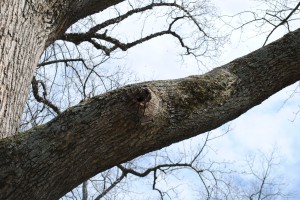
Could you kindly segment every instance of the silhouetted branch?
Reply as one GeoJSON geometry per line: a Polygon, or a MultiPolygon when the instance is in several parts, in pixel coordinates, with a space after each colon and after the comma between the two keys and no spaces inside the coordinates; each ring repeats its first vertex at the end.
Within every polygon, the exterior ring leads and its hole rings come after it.
{"type": "Polygon", "coordinates": [[[88,42],[92,44],[95,48],[101,50],[108,56],[115,50],[118,49],[125,51],[132,47],[160,36],[166,35],[170,35],[176,38],[180,42],[181,46],[186,49],[186,54],[193,54],[194,56],[198,56],[190,51],[196,50],[199,46],[192,48],[185,44],[181,35],[172,30],[174,23],[182,19],[186,19],[191,21],[197,28],[199,33],[202,33],[203,37],[203,40],[210,39],[215,40],[211,37],[202,29],[200,24],[192,13],[191,13],[195,8],[189,10],[188,6],[184,5],[183,3],[180,5],[176,3],[169,3],[161,2],[159,3],[152,3],[146,6],[140,8],[136,8],[131,10],[124,14],[114,18],[108,20],[89,29],[86,33],[67,33],[63,35],[58,39],[74,43],[76,45],[77,45],[83,42],[88,42]],[[125,43],[116,38],[108,35],[107,31],[109,30],[105,29],[104,33],[98,33],[101,29],[105,28],[110,25],[116,24],[133,15],[139,13],[155,8],[156,7],[170,7],[178,10],[182,12],[182,15],[177,13],[178,16],[174,17],[169,14],[172,19],[167,30],[158,31],[149,35],[136,40],[132,42],[125,43]],[[109,43],[111,45],[105,45],[101,43],[101,41],[109,43]]]}
{"type": "Polygon", "coordinates": [[[31,83],[32,85],[33,96],[34,94],[35,99],[39,102],[44,104],[51,108],[52,110],[58,114],[60,114],[61,113],[57,106],[56,106],[52,103],[46,98],[47,94],[46,86],[45,86],[44,82],[37,80],[36,79],[34,75],[31,83]],[[43,89],[43,96],[42,98],[39,94],[38,88],[38,84],[41,84],[43,89]]]}

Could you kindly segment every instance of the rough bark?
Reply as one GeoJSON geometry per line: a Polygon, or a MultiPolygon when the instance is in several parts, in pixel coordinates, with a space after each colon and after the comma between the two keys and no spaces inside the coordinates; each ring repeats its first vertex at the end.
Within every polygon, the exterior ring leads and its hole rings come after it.
{"type": "Polygon", "coordinates": [[[40,21],[35,21],[35,14],[28,7],[25,0],[15,0],[11,1],[7,0],[5,1],[1,1],[0,7],[1,11],[0,22],[0,73],[0,138],[5,137],[17,132],[17,128],[19,125],[19,119],[22,113],[24,104],[28,93],[28,88],[35,64],[36,64],[44,48],[44,41],[48,38],[46,37],[47,31],[47,27],[41,25],[40,21]],[[45,32],[40,30],[45,29],[45,32]]]}
{"type": "Polygon", "coordinates": [[[47,45],[54,41],[60,34],[64,33],[67,28],[78,20],[82,18],[111,6],[123,0],[104,1],[88,0],[83,1],[81,0],[62,0],[58,1],[42,0],[1,0],[0,5],[0,87],[0,138],[2,138],[16,134],[18,129],[20,119],[28,92],[28,88],[32,78],[34,70],[37,65],[39,57],[47,45]]]}
{"type": "Polygon", "coordinates": [[[213,129],[237,117],[251,108],[257,105],[276,92],[300,79],[300,28],[294,32],[288,34],[279,40],[268,45],[248,55],[235,60],[208,73],[200,76],[191,76],[183,79],[147,82],[128,86],[87,100],[67,110],[49,123],[12,137],[0,140],[0,199],[57,199],[77,185],[92,176],[111,167],[134,158],[145,153],[162,148],[171,144],[213,129]]]}

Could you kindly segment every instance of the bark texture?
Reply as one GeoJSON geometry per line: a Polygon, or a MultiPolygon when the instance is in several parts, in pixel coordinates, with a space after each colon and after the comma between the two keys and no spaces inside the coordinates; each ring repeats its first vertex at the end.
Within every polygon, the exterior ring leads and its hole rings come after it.
{"type": "Polygon", "coordinates": [[[162,148],[171,144],[213,129],[237,117],[251,108],[259,104],[273,94],[300,79],[300,28],[294,32],[288,34],[279,40],[268,45],[256,51],[200,76],[192,76],[178,80],[148,82],[127,86],[119,89],[87,100],[69,109],[47,124],[9,138],[1,139],[0,144],[0,199],[57,199],[88,178],[111,167],[134,158],[145,153],[162,148]]]}
{"type": "Polygon", "coordinates": [[[41,21],[35,20],[37,16],[33,11],[25,0],[5,0],[0,3],[0,51],[0,132],[0,138],[6,137],[17,132],[17,128],[19,125],[19,121],[28,92],[28,88],[34,68],[34,67],[38,61],[40,55],[44,49],[44,43],[47,38],[47,27],[41,25],[41,21]]]}
{"type": "Polygon", "coordinates": [[[64,33],[69,26],[82,18],[111,6],[123,0],[104,1],[88,0],[61,0],[57,1],[43,0],[1,0],[0,3],[0,138],[4,138],[16,134],[18,131],[19,122],[28,92],[28,88],[32,78],[34,70],[37,65],[39,57],[47,45],[54,41],[60,34],[64,33]]]}

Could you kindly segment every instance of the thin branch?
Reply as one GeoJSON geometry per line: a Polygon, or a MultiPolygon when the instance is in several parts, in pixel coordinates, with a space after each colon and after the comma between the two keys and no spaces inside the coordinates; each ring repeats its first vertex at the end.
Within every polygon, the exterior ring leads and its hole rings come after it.
{"type": "Polygon", "coordinates": [[[165,3],[161,2],[159,3],[152,3],[146,6],[139,8],[133,9],[124,14],[112,19],[110,19],[106,21],[91,28],[88,32],[89,33],[95,33],[100,30],[110,25],[118,23],[122,21],[132,15],[135,14],[143,12],[147,10],[150,10],[154,8],[155,7],[159,7],[163,6],[170,7],[175,7],[182,11],[196,24],[200,31],[202,31],[206,36],[206,34],[199,25],[199,24],[196,19],[192,16],[188,10],[187,10],[182,6],[176,3],[177,2],[171,3],[165,3]]]}
{"type": "Polygon", "coordinates": [[[82,184],[82,200],[88,200],[88,191],[87,184],[88,186],[88,181],[84,181],[82,184]]]}
{"type": "Polygon", "coordinates": [[[162,191],[160,190],[156,187],[156,181],[158,177],[157,176],[157,171],[155,170],[153,174],[153,182],[152,189],[157,191],[159,193],[160,197],[161,200],[163,200],[163,196],[164,196],[162,191]]]}
{"type": "Polygon", "coordinates": [[[33,96],[34,94],[35,99],[39,102],[44,104],[51,108],[52,110],[58,114],[62,113],[61,112],[57,106],[56,106],[52,103],[46,98],[47,93],[46,92],[46,88],[45,84],[41,81],[36,80],[36,78],[34,75],[31,83],[32,85],[33,96]],[[42,97],[39,95],[38,86],[39,82],[42,86],[44,91],[43,94],[44,97],[42,97]]]}
{"type": "Polygon", "coordinates": [[[174,31],[171,30],[172,27],[178,20],[187,18],[195,24],[197,28],[205,37],[210,38],[204,31],[200,26],[200,25],[194,16],[182,5],[175,3],[165,3],[162,2],[158,3],[153,3],[144,7],[138,8],[131,10],[124,14],[112,19],[106,21],[93,27],[85,33],[67,33],[63,35],[58,39],[74,43],[75,45],[79,45],[81,43],[85,41],[90,43],[97,49],[101,50],[108,56],[115,50],[119,48],[123,51],[125,51],[132,47],[157,37],[169,34],[178,39],[182,47],[186,48],[186,55],[193,54],[194,56],[198,56],[191,52],[191,51],[199,48],[191,48],[187,46],[184,42],[182,37],[174,31]],[[184,13],[182,16],[176,17],[171,21],[167,30],[160,31],[149,35],[128,43],[124,43],[117,39],[113,37],[107,35],[107,29],[102,33],[98,33],[96,32],[110,25],[118,23],[130,16],[134,14],[146,11],[158,6],[176,7],[184,13]],[[96,39],[105,41],[113,45],[110,47],[99,42],[96,39]]]}
{"type": "Polygon", "coordinates": [[[145,37],[129,43],[123,43],[120,41],[114,38],[107,36],[103,34],[96,34],[98,33],[92,34],[87,33],[77,34],[71,33],[63,35],[60,39],[71,42],[77,45],[78,44],[85,41],[89,42],[96,48],[104,51],[107,56],[109,56],[112,52],[118,48],[119,48],[123,51],[125,51],[137,45],[150,40],[157,37],[165,35],[171,35],[178,39],[182,47],[186,48],[187,54],[191,54],[190,50],[194,50],[183,43],[183,40],[180,35],[179,35],[175,32],[170,30],[170,27],[168,30],[162,31],[155,33],[149,35],[145,37]],[[109,48],[105,46],[98,43],[95,39],[90,38],[94,38],[103,40],[111,43],[115,45],[111,47],[112,48],[109,48]]]}
{"type": "Polygon", "coordinates": [[[84,63],[84,60],[80,58],[78,59],[60,59],[51,61],[43,62],[37,65],[37,67],[41,67],[44,66],[58,63],[62,62],[64,63],[71,62],[75,62],[80,61],[84,63]]]}
{"type": "Polygon", "coordinates": [[[110,191],[119,183],[126,177],[127,173],[125,173],[123,172],[121,176],[115,180],[112,184],[99,195],[95,198],[95,200],[99,200],[103,197],[110,191]]]}
{"type": "Polygon", "coordinates": [[[176,163],[172,164],[164,164],[158,165],[152,168],[150,168],[146,170],[143,172],[139,172],[132,169],[123,167],[122,165],[118,165],[118,168],[125,173],[134,175],[140,177],[144,177],[148,175],[152,172],[159,170],[163,168],[169,168],[167,169],[174,167],[192,167],[190,163],[176,163]]]}
{"type": "Polygon", "coordinates": [[[281,22],[273,28],[271,32],[268,34],[264,43],[263,46],[265,46],[269,38],[277,28],[287,23],[288,23],[289,18],[293,15],[300,6],[300,1],[296,6],[289,14],[286,18],[281,20],[281,22]]]}

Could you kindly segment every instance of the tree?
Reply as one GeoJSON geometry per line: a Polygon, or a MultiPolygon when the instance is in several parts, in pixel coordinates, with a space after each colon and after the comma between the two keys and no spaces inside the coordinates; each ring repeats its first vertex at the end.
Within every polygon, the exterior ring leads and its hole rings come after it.
{"type": "MultiPolygon", "coordinates": [[[[298,68],[300,57],[299,29],[260,49],[200,76],[193,76],[182,79],[167,81],[154,81],[131,85],[88,99],[73,107],[69,108],[45,125],[39,126],[22,133],[18,133],[19,121],[28,91],[28,87],[33,77],[33,72],[43,51],[56,40],[61,39],[78,44],[86,40],[108,55],[115,49],[126,50],[135,45],[155,37],[168,34],[176,38],[187,53],[197,55],[194,50],[204,43],[197,44],[195,48],[190,48],[178,34],[172,30],[174,23],[183,18],[196,22],[195,18],[183,6],[178,8],[185,14],[171,19],[168,29],[130,43],[123,43],[107,35],[106,31],[100,34],[96,32],[106,27],[104,22],[83,34],[66,33],[67,29],[78,20],[117,4],[123,1],[97,1],[93,0],[77,1],[15,1],[1,1],[1,48],[0,127],[1,134],[0,149],[0,190],[1,198],[8,199],[53,199],[58,198],[80,183],[97,173],[146,153],[210,130],[219,126],[235,118],[283,88],[299,80],[300,76],[298,68]],[[97,42],[95,38],[114,44],[109,48],[97,42]],[[70,171],[74,172],[72,178],[67,178],[70,171]],[[88,168],[84,163],[89,163],[88,168]]],[[[158,3],[152,2],[146,9],[162,6],[178,7],[176,3],[166,3],[159,1],[158,3]]],[[[198,29],[204,42],[212,38],[198,25],[198,29]]],[[[105,22],[111,25],[127,17],[125,14],[105,22]]],[[[140,11],[134,8],[134,12],[140,11]]]]}

